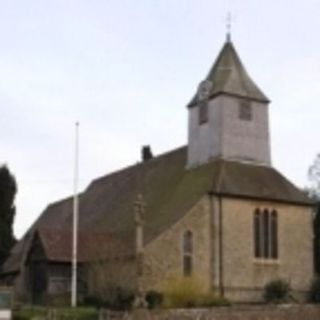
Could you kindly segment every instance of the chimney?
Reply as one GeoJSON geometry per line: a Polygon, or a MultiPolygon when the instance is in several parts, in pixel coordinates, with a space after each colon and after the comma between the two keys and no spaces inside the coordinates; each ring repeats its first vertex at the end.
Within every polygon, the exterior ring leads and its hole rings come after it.
{"type": "Polygon", "coordinates": [[[142,161],[145,162],[152,159],[153,157],[152,150],[151,152],[151,148],[148,144],[147,146],[143,146],[142,149],[142,161]]]}

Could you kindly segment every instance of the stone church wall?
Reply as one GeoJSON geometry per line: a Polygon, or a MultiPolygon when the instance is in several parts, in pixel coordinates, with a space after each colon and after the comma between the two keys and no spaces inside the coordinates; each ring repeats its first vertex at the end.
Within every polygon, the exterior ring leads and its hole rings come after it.
{"type": "Polygon", "coordinates": [[[223,262],[223,279],[226,295],[232,300],[249,300],[253,301],[262,297],[261,290],[266,283],[274,279],[280,278],[286,279],[297,293],[303,293],[309,289],[313,274],[313,261],[312,216],[311,209],[307,207],[276,203],[275,202],[242,200],[230,199],[223,199],[222,204],[223,219],[222,224],[223,262]],[[253,216],[255,208],[268,209],[275,209],[278,213],[278,244],[279,257],[277,260],[267,259],[254,259],[254,251],[253,216]]]}
{"type": "Polygon", "coordinates": [[[182,245],[182,239],[184,232],[188,230],[192,231],[194,236],[193,275],[192,279],[205,291],[213,290],[217,295],[221,292],[219,284],[222,279],[225,296],[232,301],[261,301],[264,285],[273,280],[280,278],[288,281],[295,292],[297,298],[303,297],[308,290],[313,276],[313,260],[312,215],[310,207],[306,207],[266,201],[246,200],[226,198],[222,198],[222,212],[221,230],[219,230],[219,206],[217,197],[213,197],[210,205],[210,197],[206,196],[199,202],[179,221],[147,245],[145,249],[144,288],[165,291],[175,280],[183,278],[182,245]],[[277,210],[278,216],[278,244],[279,258],[275,260],[254,258],[253,216],[256,208],[264,209],[277,210]],[[222,261],[220,266],[219,242],[220,233],[222,241],[222,261]]]}
{"type": "Polygon", "coordinates": [[[193,233],[194,252],[193,259],[193,281],[206,292],[210,289],[211,270],[210,261],[211,257],[210,224],[209,202],[206,196],[201,201],[196,204],[184,217],[171,227],[161,234],[154,240],[146,246],[145,253],[145,275],[144,279],[145,287],[163,291],[169,286],[183,278],[183,258],[182,254],[183,242],[183,234],[189,230],[193,233]]]}

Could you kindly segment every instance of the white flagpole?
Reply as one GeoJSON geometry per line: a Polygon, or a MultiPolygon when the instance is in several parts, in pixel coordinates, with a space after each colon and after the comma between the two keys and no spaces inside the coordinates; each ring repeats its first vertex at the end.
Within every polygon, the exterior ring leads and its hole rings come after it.
{"type": "Polygon", "coordinates": [[[74,170],[74,186],[73,209],[73,233],[72,240],[73,238],[72,247],[72,272],[71,295],[71,303],[72,307],[77,307],[77,258],[78,236],[78,218],[79,210],[78,187],[78,178],[79,156],[79,124],[80,123],[76,122],[75,127],[75,147],[74,170]]]}

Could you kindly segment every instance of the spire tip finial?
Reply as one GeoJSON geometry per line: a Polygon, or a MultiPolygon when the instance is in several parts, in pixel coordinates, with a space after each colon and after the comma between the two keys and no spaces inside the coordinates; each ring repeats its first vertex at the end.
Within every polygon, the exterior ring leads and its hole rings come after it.
{"type": "Polygon", "coordinates": [[[226,40],[227,42],[231,42],[231,34],[232,20],[232,16],[230,10],[227,14],[226,25],[226,40]]]}

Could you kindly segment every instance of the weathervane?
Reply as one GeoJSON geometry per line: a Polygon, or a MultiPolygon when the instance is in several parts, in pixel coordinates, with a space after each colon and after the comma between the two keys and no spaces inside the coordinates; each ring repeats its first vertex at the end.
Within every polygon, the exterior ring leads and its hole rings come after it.
{"type": "Polygon", "coordinates": [[[227,15],[226,22],[227,38],[227,42],[230,42],[231,40],[231,36],[232,20],[232,16],[230,10],[227,15]]]}

